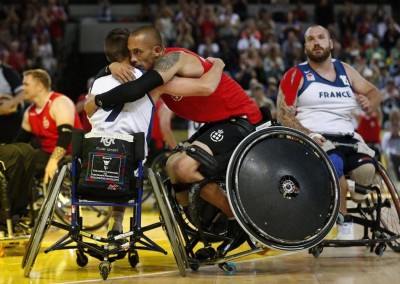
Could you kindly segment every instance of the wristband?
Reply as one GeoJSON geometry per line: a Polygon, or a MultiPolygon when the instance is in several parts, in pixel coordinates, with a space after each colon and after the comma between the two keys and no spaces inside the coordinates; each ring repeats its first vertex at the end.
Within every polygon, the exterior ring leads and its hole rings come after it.
{"type": "Polygon", "coordinates": [[[324,137],[319,133],[313,133],[315,132],[311,133],[308,135],[311,139],[317,138],[320,139],[324,137]]]}

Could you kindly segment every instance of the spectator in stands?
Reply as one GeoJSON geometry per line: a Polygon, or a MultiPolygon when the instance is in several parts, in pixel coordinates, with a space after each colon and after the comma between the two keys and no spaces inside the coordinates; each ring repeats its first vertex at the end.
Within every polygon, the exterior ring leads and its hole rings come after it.
{"type": "Polygon", "coordinates": [[[382,60],[386,58],[386,53],[385,49],[380,46],[380,42],[378,37],[376,36],[373,37],[371,48],[370,46],[365,52],[366,58],[368,62],[373,59],[377,59],[382,60]]]}
{"type": "Polygon", "coordinates": [[[22,88],[22,83],[21,76],[13,69],[3,63],[2,58],[3,51],[0,49],[0,134],[0,144],[5,143],[11,143],[17,134],[20,128],[22,120],[24,95],[22,88]]]}
{"type": "Polygon", "coordinates": [[[292,11],[293,16],[295,20],[303,23],[309,21],[309,15],[307,11],[304,7],[304,5],[302,1],[297,1],[295,8],[292,11]]]}
{"type": "Polygon", "coordinates": [[[315,6],[314,11],[314,15],[315,23],[322,26],[327,28],[335,23],[335,19],[334,4],[332,0],[317,0],[315,6]]]}
{"type": "Polygon", "coordinates": [[[257,82],[251,88],[251,93],[250,95],[260,109],[262,107],[267,107],[271,112],[272,118],[276,119],[276,107],[274,102],[269,98],[267,96],[265,92],[265,88],[262,84],[257,82]]]}
{"type": "Polygon", "coordinates": [[[395,110],[399,111],[400,109],[400,95],[399,91],[395,85],[394,80],[390,78],[387,82],[386,87],[380,90],[382,95],[382,99],[381,106],[383,114],[383,123],[384,129],[389,129],[387,123],[388,120],[389,122],[390,113],[395,110]]]}
{"type": "Polygon", "coordinates": [[[197,53],[203,57],[203,58],[212,57],[218,57],[220,52],[220,48],[217,42],[213,41],[213,37],[210,35],[206,35],[204,38],[204,42],[199,44],[198,47],[197,53]]]}
{"type": "Polygon", "coordinates": [[[390,124],[389,131],[385,132],[382,137],[382,149],[391,164],[396,175],[397,181],[400,181],[400,113],[397,109],[390,112],[390,124]]]}
{"type": "Polygon", "coordinates": [[[356,118],[358,123],[357,131],[362,137],[369,147],[375,151],[375,159],[380,162],[381,146],[381,131],[382,123],[383,119],[382,114],[380,107],[379,106],[378,110],[370,114],[368,114],[362,111],[355,113],[356,118]]]}
{"type": "Polygon", "coordinates": [[[53,49],[54,55],[58,55],[61,47],[61,43],[63,38],[65,29],[65,25],[68,20],[68,16],[65,11],[63,7],[57,4],[57,0],[48,0],[48,7],[44,10],[46,11],[43,15],[48,27],[50,38],[52,42],[53,49]]]}

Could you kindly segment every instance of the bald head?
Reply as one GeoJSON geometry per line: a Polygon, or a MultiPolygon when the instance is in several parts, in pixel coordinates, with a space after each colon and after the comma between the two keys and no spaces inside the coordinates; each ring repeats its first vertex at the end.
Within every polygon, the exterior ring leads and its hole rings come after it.
{"type": "Polygon", "coordinates": [[[309,27],[308,27],[304,35],[305,41],[307,41],[307,37],[311,34],[309,33],[320,30],[321,32],[325,33],[328,39],[331,39],[331,36],[329,31],[325,27],[318,25],[314,25],[309,27]]]}

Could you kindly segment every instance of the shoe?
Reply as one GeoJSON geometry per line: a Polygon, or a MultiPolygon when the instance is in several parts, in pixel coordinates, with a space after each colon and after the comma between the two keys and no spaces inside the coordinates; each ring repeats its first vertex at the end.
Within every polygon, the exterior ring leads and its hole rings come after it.
{"type": "Polygon", "coordinates": [[[343,223],[338,225],[338,227],[337,232],[338,230],[337,236],[337,240],[354,240],[354,233],[353,222],[343,222],[343,223]]]}
{"type": "Polygon", "coordinates": [[[127,242],[127,239],[124,238],[120,239],[115,239],[115,237],[123,233],[121,232],[116,230],[112,230],[107,233],[107,236],[110,241],[111,240],[110,244],[115,245],[122,245],[127,242]]]}
{"type": "Polygon", "coordinates": [[[226,254],[226,253],[233,250],[237,248],[241,245],[246,241],[248,237],[247,235],[240,226],[238,222],[235,220],[229,220],[228,223],[226,236],[232,239],[228,240],[224,240],[217,248],[217,250],[221,256],[227,255],[226,254]]]}
{"type": "Polygon", "coordinates": [[[113,239],[117,236],[123,233],[121,232],[116,230],[112,230],[108,232],[107,235],[108,239],[113,239]]]}

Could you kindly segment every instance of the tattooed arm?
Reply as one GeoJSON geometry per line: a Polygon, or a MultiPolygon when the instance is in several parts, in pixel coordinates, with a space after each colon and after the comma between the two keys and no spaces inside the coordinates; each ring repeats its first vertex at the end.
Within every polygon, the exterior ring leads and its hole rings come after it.
{"type": "Polygon", "coordinates": [[[89,117],[96,111],[97,107],[111,107],[138,100],[157,87],[171,80],[175,74],[181,76],[195,78],[199,77],[203,74],[204,69],[200,61],[196,56],[183,52],[172,52],[164,55],[157,59],[152,70],[148,71],[136,80],[128,82],[112,89],[107,92],[94,96],[89,94],[86,100],[84,109],[89,117]]]}
{"type": "Polygon", "coordinates": [[[279,88],[279,90],[277,100],[277,120],[281,122],[284,126],[290,127],[300,131],[308,135],[312,132],[311,131],[304,127],[295,116],[296,112],[296,106],[295,108],[296,101],[293,105],[289,106],[288,106],[285,99],[285,95],[283,93],[281,88],[279,88]]]}
{"type": "Polygon", "coordinates": [[[296,117],[296,104],[297,96],[292,105],[289,106],[286,102],[286,98],[281,88],[279,89],[277,100],[277,120],[287,127],[293,128],[300,131],[309,136],[321,146],[326,142],[325,137],[318,133],[313,133],[308,129],[304,127],[296,117]]]}

